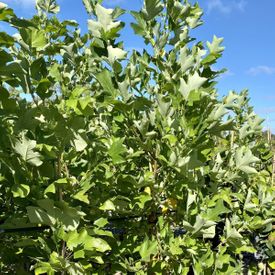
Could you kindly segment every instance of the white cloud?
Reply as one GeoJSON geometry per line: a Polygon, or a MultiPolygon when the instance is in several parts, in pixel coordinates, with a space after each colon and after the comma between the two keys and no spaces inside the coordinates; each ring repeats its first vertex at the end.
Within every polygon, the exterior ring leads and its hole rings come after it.
{"type": "Polygon", "coordinates": [[[258,109],[258,113],[261,114],[265,114],[266,115],[275,113],[275,107],[268,107],[264,108],[258,109]]]}
{"type": "Polygon", "coordinates": [[[214,10],[216,10],[222,13],[227,14],[228,14],[235,10],[235,11],[239,11],[243,12],[247,3],[245,0],[233,0],[235,1],[229,0],[208,0],[207,5],[207,12],[209,13],[213,11],[214,10]]]}
{"type": "Polygon", "coordinates": [[[5,0],[5,3],[9,5],[9,4],[13,4],[20,5],[24,7],[30,7],[35,5],[36,0],[5,0]]]}
{"type": "Polygon", "coordinates": [[[247,2],[243,0],[242,0],[238,2],[235,2],[235,6],[238,10],[243,12],[244,11],[247,4],[247,2]]]}
{"type": "Polygon", "coordinates": [[[264,65],[258,65],[260,66],[252,67],[248,70],[247,69],[247,74],[254,76],[261,75],[259,74],[271,75],[275,74],[275,67],[272,67],[264,65]]]}

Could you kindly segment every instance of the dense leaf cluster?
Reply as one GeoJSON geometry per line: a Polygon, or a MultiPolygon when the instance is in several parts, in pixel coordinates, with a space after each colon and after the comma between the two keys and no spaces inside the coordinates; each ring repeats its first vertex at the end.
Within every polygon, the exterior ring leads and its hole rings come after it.
{"type": "Polygon", "coordinates": [[[0,274],[232,274],[251,274],[275,268],[274,191],[271,181],[272,168],[270,147],[261,141],[262,123],[250,106],[247,91],[237,93],[232,91],[220,100],[215,89],[215,81],[222,71],[214,71],[213,65],[223,52],[222,39],[215,37],[205,45],[190,37],[189,32],[201,24],[202,11],[198,5],[179,0],[145,0],[141,12],[131,12],[135,20],[132,26],[135,33],[143,38],[145,43],[143,51],[126,51],[118,34],[125,24],[118,19],[125,11],[119,8],[107,9],[102,6],[101,1],[83,0],[88,16],[89,33],[81,33],[77,23],[69,20],[59,21],[55,15],[60,9],[54,0],[37,0],[37,15],[30,19],[18,18],[10,8],[0,2],[0,19],[18,30],[14,36],[0,31],[0,246],[0,274]]]}

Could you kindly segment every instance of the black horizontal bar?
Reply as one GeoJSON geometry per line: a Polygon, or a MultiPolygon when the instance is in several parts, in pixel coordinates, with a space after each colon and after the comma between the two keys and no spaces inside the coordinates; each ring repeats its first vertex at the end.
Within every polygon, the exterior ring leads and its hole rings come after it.
{"type": "MultiPolygon", "coordinates": [[[[26,232],[30,232],[37,231],[35,232],[43,231],[46,229],[50,229],[50,226],[42,226],[40,227],[30,227],[14,228],[0,229],[0,234],[9,233],[13,233],[22,232],[22,233],[26,232]]],[[[119,217],[105,218],[110,222],[112,222],[122,220],[128,220],[142,218],[142,219],[146,218],[148,219],[150,215],[149,213],[147,216],[133,215],[135,216],[127,216],[119,217]]],[[[160,212],[156,212],[158,213],[151,213],[155,215],[155,219],[156,218],[163,213],[160,212]]],[[[175,213],[175,211],[170,211],[170,213],[175,213]]],[[[90,222],[95,222],[93,221],[92,221],[90,222]]],[[[4,224],[4,223],[5,222],[1,223],[4,224]]],[[[109,227],[108,228],[112,228],[110,227],[109,227]]],[[[109,229],[105,229],[107,230],[109,229]]],[[[121,230],[120,228],[119,230],[121,230]]]]}

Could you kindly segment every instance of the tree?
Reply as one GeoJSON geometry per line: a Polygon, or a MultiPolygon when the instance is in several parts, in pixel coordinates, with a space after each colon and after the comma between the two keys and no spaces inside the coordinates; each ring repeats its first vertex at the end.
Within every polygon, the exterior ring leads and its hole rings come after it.
{"type": "Polygon", "coordinates": [[[88,14],[89,33],[81,34],[76,21],[59,21],[55,14],[60,10],[55,0],[37,0],[37,14],[30,19],[20,19],[5,5],[0,3],[0,19],[19,31],[15,36],[0,32],[0,176],[1,204],[0,265],[1,273],[18,274],[156,274],[243,274],[274,268],[274,189],[271,185],[271,155],[269,146],[261,141],[261,119],[257,117],[250,106],[247,90],[238,94],[232,91],[220,100],[215,87],[217,77],[223,71],[214,71],[212,66],[222,54],[222,39],[215,37],[205,45],[190,37],[189,32],[201,24],[202,11],[198,5],[179,0],[145,0],[141,11],[131,13],[136,21],[131,25],[135,33],[143,38],[145,43],[143,51],[125,51],[118,35],[125,24],[118,19],[125,11],[119,8],[107,9],[102,6],[101,1],[83,0],[88,14]]]}

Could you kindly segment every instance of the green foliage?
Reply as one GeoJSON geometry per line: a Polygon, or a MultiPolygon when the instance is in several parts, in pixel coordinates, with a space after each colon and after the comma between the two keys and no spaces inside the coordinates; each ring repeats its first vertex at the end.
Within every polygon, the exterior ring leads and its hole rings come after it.
{"type": "Polygon", "coordinates": [[[1,193],[0,204],[0,274],[193,274],[258,274],[266,265],[271,271],[275,266],[274,239],[274,188],[271,184],[272,163],[269,145],[262,140],[262,121],[249,105],[248,92],[244,91],[239,94],[232,91],[220,100],[215,87],[215,80],[221,72],[213,70],[213,65],[222,54],[222,39],[214,37],[212,42],[198,42],[189,36],[190,30],[201,25],[202,11],[198,5],[178,0],[145,0],[141,12],[131,12],[135,20],[132,24],[135,33],[143,38],[145,45],[142,53],[137,51],[126,52],[118,34],[125,24],[117,19],[125,12],[120,9],[105,9],[100,1],[83,0],[89,16],[89,33],[81,34],[77,22],[68,20],[59,22],[55,14],[60,10],[55,0],[37,0],[37,15],[30,19],[19,19],[10,8],[0,2],[0,19],[18,30],[15,36],[0,32],[0,189],[1,193]]]}

